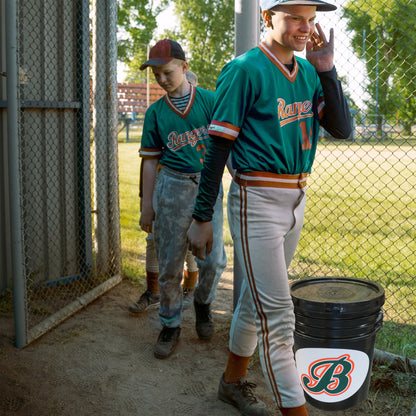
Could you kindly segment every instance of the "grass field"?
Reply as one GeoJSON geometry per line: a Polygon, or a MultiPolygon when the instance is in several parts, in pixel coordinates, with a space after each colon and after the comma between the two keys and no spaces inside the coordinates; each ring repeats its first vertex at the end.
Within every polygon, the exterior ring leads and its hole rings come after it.
{"type": "Polygon", "coordinates": [[[120,199],[121,234],[123,265],[123,274],[130,279],[135,280],[143,278],[145,271],[144,263],[146,242],[145,241],[146,234],[141,230],[139,224],[140,213],[139,204],[139,178],[140,160],[138,152],[139,144],[137,143],[130,143],[120,144],[118,149],[119,153],[119,165],[120,199]]]}
{"type": "MultiPolygon", "coordinates": [[[[384,324],[377,338],[377,348],[416,359],[416,331],[415,327],[416,305],[416,211],[416,149],[409,146],[358,144],[327,144],[319,146],[314,168],[308,183],[308,197],[304,228],[297,252],[289,270],[290,275],[295,278],[322,276],[347,276],[373,280],[379,282],[385,290],[384,324]]],[[[145,235],[139,228],[139,141],[132,133],[130,143],[119,142],[121,228],[124,276],[140,283],[144,277],[145,235]]],[[[232,261],[232,244],[225,215],[224,240],[232,261]]],[[[226,195],[230,180],[224,180],[224,187],[226,195]]]]}

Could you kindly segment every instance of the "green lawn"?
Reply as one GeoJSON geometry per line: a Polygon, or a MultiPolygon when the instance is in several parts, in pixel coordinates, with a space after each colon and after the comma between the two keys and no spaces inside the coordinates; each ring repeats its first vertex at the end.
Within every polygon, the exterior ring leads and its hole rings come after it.
{"type": "MultiPolygon", "coordinates": [[[[386,294],[384,325],[376,340],[378,348],[416,358],[416,334],[414,319],[416,315],[416,183],[416,156],[414,147],[407,146],[368,144],[330,144],[319,145],[313,172],[308,180],[308,197],[304,227],[297,252],[289,270],[290,275],[294,278],[322,276],[349,276],[377,281],[384,287],[386,294]]],[[[129,143],[119,142],[121,228],[124,276],[141,283],[144,277],[145,235],[139,227],[139,141],[132,131],[129,143]]],[[[225,215],[224,239],[232,263],[232,243],[225,215]]],[[[229,179],[224,181],[225,195],[228,191],[229,179]]],[[[226,212],[226,198],[224,198],[224,209],[226,212]]]]}
{"type": "Polygon", "coordinates": [[[120,205],[121,227],[121,238],[123,262],[123,274],[130,279],[135,280],[142,281],[145,275],[145,268],[144,264],[146,243],[145,242],[146,233],[141,230],[139,224],[140,213],[139,204],[139,178],[140,158],[138,153],[139,147],[139,142],[121,143],[118,148],[119,156],[120,205]]]}

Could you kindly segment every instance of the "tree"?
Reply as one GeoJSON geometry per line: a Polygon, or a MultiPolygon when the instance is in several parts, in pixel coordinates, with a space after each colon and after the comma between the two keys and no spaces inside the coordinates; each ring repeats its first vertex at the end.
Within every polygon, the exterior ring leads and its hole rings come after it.
{"type": "Polygon", "coordinates": [[[117,21],[119,30],[118,33],[118,59],[129,67],[129,74],[131,78],[138,78],[140,73],[139,67],[147,58],[147,48],[153,37],[157,25],[156,18],[161,11],[166,7],[168,0],[161,0],[156,6],[152,0],[118,0],[118,16],[117,21]]]}
{"type": "Polygon", "coordinates": [[[158,1],[156,7],[154,0],[118,0],[118,24],[119,28],[118,39],[118,59],[127,65],[129,69],[129,78],[135,79],[140,78],[140,66],[147,58],[147,45],[158,40],[154,36],[157,25],[156,18],[168,5],[173,3],[179,23],[179,30],[166,31],[159,36],[160,38],[167,37],[179,42],[184,48],[191,70],[197,74],[200,86],[210,89],[215,89],[216,80],[224,64],[233,57],[234,49],[234,0],[218,0],[162,0],[158,1]]]}
{"type": "Polygon", "coordinates": [[[175,7],[175,12],[179,19],[180,25],[180,31],[176,40],[184,47],[189,65],[190,69],[198,75],[200,87],[214,90],[216,81],[223,66],[233,57],[234,49],[234,0],[173,0],[175,7]]]}
{"type": "MultiPolygon", "coordinates": [[[[348,20],[348,30],[353,31],[352,46],[355,52],[365,60],[368,77],[370,81],[367,89],[371,97],[368,103],[369,112],[378,115],[384,115],[387,121],[393,121],[398,116],[407,133],[410,133],[411,126],[416,118],[415,94],[416,88],[416,58],[414,54],[416,47],[416,36],[414,30],[416,23],[416,2],[408,0],[385,0],[381,2],[377,0],[351,0],[344,9],[344,15],[348,20]]],[[[377,117],[378,132],[381,131],[382,117],[377,117]]]]}

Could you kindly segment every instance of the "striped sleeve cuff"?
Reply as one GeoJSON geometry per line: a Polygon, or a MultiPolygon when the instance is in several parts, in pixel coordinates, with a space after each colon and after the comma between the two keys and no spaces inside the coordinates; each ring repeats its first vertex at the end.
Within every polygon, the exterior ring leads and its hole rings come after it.
{"type": "Polygon", "coordinates": [[[162,154],[162,150],[158,149],[141,148],[139,151],[140,156],[144,158],[160,158],[162,154]]]}
{"type": "Polygon", "coordinates": [[[210,125],[208,133],[213,136],[221,137],[230,140],[234,141],[238,136],[241,129],[229,123],[213,120],[210,125]]]}

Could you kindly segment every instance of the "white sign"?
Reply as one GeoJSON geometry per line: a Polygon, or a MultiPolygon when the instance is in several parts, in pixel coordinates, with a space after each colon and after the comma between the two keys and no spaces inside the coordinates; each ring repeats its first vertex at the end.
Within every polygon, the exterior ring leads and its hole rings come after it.
{"type": "Polygon", "coordinates": [[[331,403],[340,402],[347,399],[352,396],[361,388],[367,377],[370,365],[370,361],[368,355],[362,351],[346,349],[314,348],[304,348],[297,350],[295,355],[297,368],[304,391],[309,395],[316,400],[327,403],[331,403]]]}

